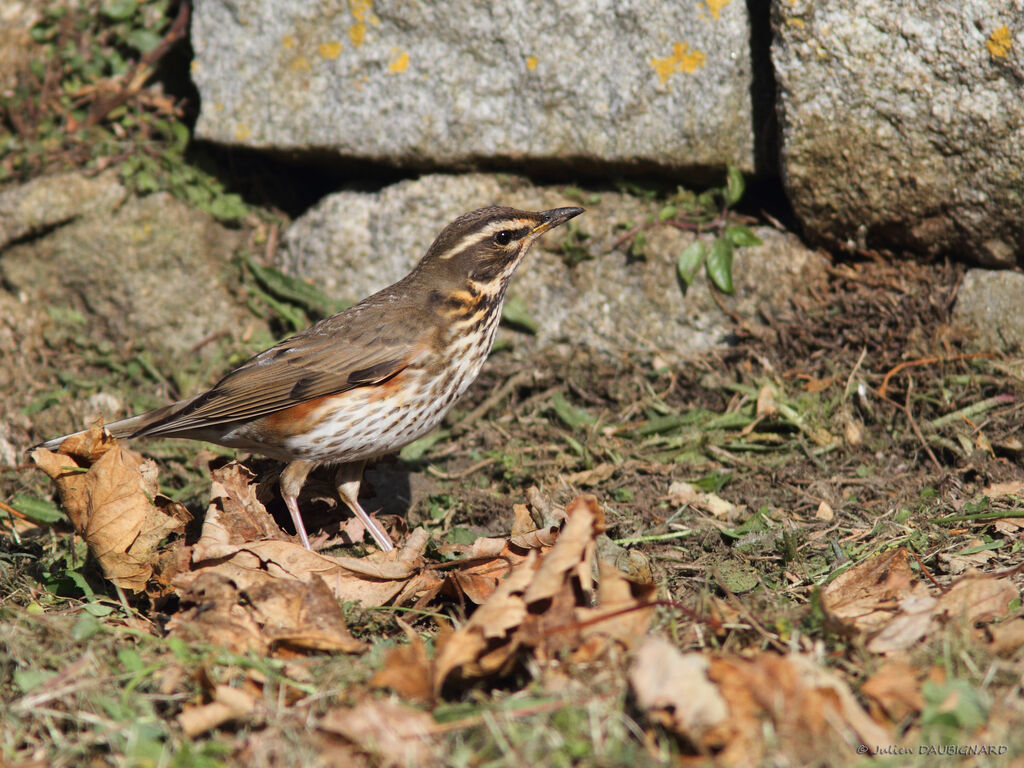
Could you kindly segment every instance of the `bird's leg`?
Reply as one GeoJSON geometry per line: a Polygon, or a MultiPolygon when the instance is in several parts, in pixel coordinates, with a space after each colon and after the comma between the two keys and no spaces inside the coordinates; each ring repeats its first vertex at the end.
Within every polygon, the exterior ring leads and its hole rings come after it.
{"type": "Polygon", "coordinates": [[[363,523],[370,533],[381,550],[385,552],[391,551],[394,546],[386,532],[362,509],[358,502],[358,497],[365,461],[358,461],[340,465],[337,471],[335,482],[340,498],[363,523]]]}
{"type": "Polygon", "coordinates": [[[298,497],[310,471],[315,465],[311,462],[298,460],[288,463],[278,479],[281,492],[297,533],[306,549],[311,549],[298,506],[298,497]]]}

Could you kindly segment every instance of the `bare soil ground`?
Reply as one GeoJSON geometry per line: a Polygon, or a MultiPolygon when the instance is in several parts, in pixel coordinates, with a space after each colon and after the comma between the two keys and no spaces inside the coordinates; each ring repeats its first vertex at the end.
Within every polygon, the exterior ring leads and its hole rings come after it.
{"type": "MultiPolygon", "coordinates": [[[[965,353],[947,325],[962,267],[870,260],[833,266],[828,282],[792,299],[792,313],[769,319],[772,332],[757,339],[738,324],[734,347],[682,367],[652,369],[650,360],[594,358],[581,349],[570,356],[523,359],[506,350],[493,353],[481,377],[440,434],[367,470],[366,506],[425,527],[440,544],[508,534],[512,504],[525,501],[530,485],[558,505],[585,491],[600,500],[620,566],[654,580],[664,601],[653,631],[670,633],[680,648],[717,654],[818,648],[855,692],[886,660],[830,623],[821,608],[821,588],[839,573],[900,546],[910,552],[918,576],[944,590],[968,567],[1006,576],[1019,588],[1020,502],[1024,476],[1020,463],[1021,361],[965,353]],[[711,506],[679,483],[716,495],[723,505],[711,506]]],[[[404,636],[393,611],[349,607],[349,627],[372,650],[353,657],[324,655],[284,661],[164,642],[162,628],[180,610],[176,601],[130,600],[110,587],[64,524],[35,528],[11,516],[0,554],[4,755],[13,764],[226,764],[292,765],[296,756],[380,764],[388,759],[306,733],[304,722],[323,713],[329,703],[362,701],[387,649],[404,636]],[[169,723],[216,681],[237,679],[240,669],[264,681],[262,715],[189,739],[169,723]]],[[[625,691],[626,660],[615,658],[597,663],[520,667],[513,679],[465,689],[431,709],[436,723],[459,723],[436,737],[452,765],[660,763],[674,754],[701,756],[695,745],[652,724],[625,691]]],[[[973,630],[952,623],[901,655],[920,675],[964,684],[982,714],[976,723],[963,706],[911,709],[893,724],[894,744],[989,743],[1019,749],[1021,651],[1000,651],[973,630]]],[[[161,457],[165,490],[201,518],[207,501],[209,467],[225,461],[191,443],[156,443],[140,449],[161,457]]],[[[4,468],[0,496],[51,498],[42,474],[23,466],[4,468]]],[[[445,612],[462,622],[468,606],[442,602],[404,619],[423,637],[434,638],[445,612]]],[[[311,528],[335,522],[326,475],[305,497],[311,528]]],[[[287,528],[287,516],[272,491],[276,464],[251,458],[271,510],[287,528]]],[[[791,757],[784,744],[768,751],[767,762],[785,765],[791,757]]],[[[821,756],[821,764],[846,764],[852,754],[821,756]]]]}

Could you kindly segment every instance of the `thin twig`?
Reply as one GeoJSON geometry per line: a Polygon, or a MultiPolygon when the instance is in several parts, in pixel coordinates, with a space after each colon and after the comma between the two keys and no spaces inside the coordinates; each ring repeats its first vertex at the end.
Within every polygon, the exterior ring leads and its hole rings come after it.
{"type": "Polygon", "coordinates": [[[978,358],[993,358],[997,356],[993,353],[982,352],[978,353],[968,353],[945,357],[928,357],[915,360],[902,362],[887,372],[880,387],[877,390],[879,396],[885,398],[889,382],[892,377],[904,369],[909,367],[959,361],[978,358]]]}

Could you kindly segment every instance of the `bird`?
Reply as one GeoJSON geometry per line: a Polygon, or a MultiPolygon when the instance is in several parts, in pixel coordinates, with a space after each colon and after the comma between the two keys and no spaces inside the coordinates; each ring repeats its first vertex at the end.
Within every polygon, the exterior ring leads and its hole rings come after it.
{"type": "MultiPolygon", "coordinates": [[[[498,205],[470,211],[447,224],[408,275],[343,311],[323,319],[258,354],[219,380],[212,388],[176,402],[104,426],[118,440],[150,436],[194,439],[258,453],[286,463],[279,477],[279,488],[302,546],[311,549],[297,499],[310,471],[321,465],[336,466],[335,485],[340,499],[362,522],[382,552],[395,548],[388,535],[357,502],[364,466],[367,460],[394,452],[432,430],[476,378],[492,346],[509,282],[534,242],[544,233],[583,213],[583,207],[562,207],[536,213],[498,205]]],[[[47,440],[41,447],[57,451],[63,441],[79,432],[47,440]]]]}

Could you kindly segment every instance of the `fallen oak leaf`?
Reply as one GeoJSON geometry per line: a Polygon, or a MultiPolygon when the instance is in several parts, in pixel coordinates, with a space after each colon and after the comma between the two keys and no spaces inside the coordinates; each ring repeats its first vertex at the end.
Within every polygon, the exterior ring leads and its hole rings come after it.
{"type": "MultiPolygon", "coordinates": [[[[581,652],[590,659],[616,641],[628,646],[632,641],[631,632],[645,630],[650,612],[643,609],[655,590],[647,585],[638,587],[623,579],[611,565],[601,569],[607,578],[604,595],[613,605],[591,610],[592,574],[595,540],[603,528],[603,514],[594,497],[581,497],[568,504],[566,524],[553,547],[545,553],[533,549],[499,581],[492,595],[476,609],[461,628],[438,641],[432,669],[433,693],[438,696],[445,687],[509,673],[524,651],[533,651],[541,660],[554,657],[561,649],[580,649],[585,637],[590,644],[581,652]],[[645,614],[618,623],[613,620],[640,608],[645,614]]],[[[401,659],[396,656],[393,664],[400,665],[401,659]]]]}
{"type": "Polygon", "coordinates": [[[430,715],[402,703],[385,700],[368,701],[353,707],[338,708],[328,711],[317,725],[320,730],[339,735],[379,758],[387,766],[415,766],[427,764],[435,764],[440,756],[438,746],[433,735],[435,721],[430,715]]]}
{"type": "Polygon", "coordinates": [[[866,648],[873,653],[887,653],[910,648],[943,623],[953,619],[961,619],[970,624],[988,621],[1005,614],[1019,593],[1010,580],[972,573],[961,578],[940,595],[934,596],[923,583],[915,579],[910,569],[906,550],[898,549],[870,559],[837,577],[822,593],[822,604],[827,617],[850,634],[862,633],[867,639],[866,648]]]}
{"type": "Polygon", "coordinates": [[[477,609],[460,629],[438,642],[434,663],[434,693],[439,694],[449,674],[461,667],[463,677],[472,678],[484,677],[500,670],[507,664],[518,647],[518,643],[509,643],[512,632],[526,619],[527,609],[522,594],[533,578],[537,566],[538,554],[532,550],[525,560],[510,572],[487,601],[477,609]],[[493,652],[485,656],[485,651],[493,645],[493,652]]]}
{"type": "Polygon", "coordinates": [[[870,746],[891,743],[891,733],[874,721],[860,706],[846,684],[832,672],[821,667],[809,657],[795,654],[781,656],[768,652],[761,652],[750,658],[733,656],[713,657],[707,672],[708,678],[716,684],[729,709],[729,718],[704,732],[705,745],[719,749],[715,757],[724,764],[741,765],[761,765],[768,750],[766,739],[769,734],[775,743],[772,750],[792,764],[812,764],[824,754],[835,753],[857,744],[870,746]]]}
{"type": "Polygon", "coordinates": [[[712,729],[725,723],[729,716],[728,706],[717,686],[709,678],[710,657],[697,652],[683,653],[665,639],[658,637],[648,637],[638,648],[628,674],[630,684],[636,696],[637,704],[661,725],[683,735],[690,743],[707,750],[720,749],[723,745],[716,736],[708,737],[712,729]]]}
{"type": "Polygon", "coordinates": [[[222,684],[215,686],[212,701],[206,704],[186,708],[176,717],[186,737],[192,738],[208,731],[212,730],[229,721],[247,718],[257,711],[257,702],[251,695],[237,688],[222,684]]]}
{"type": "MultiPolygon", "coordinates": [[[[396,616],[396,621],[402,628],[409,640],[408,644],[398,646],[389,651],[380,670],[371,678],[370,685],[379,688],[389,688],[404,698],[424,702],[431,702],[434,698],[433,682],[434,668],[423,639],[407,624],[396,616]]],[[[436,645],[443,645],[451,633],[450,624],[440,620],[436,645]]]]}
{"type": "Polygon", "coordinates": [[[902,723],[909,716],[921,712],[925,705],[920,689],[922,674],[906,661],[894,660],[885,663],[862,684],[860,694],[867,700],[870,714],[876,722],[902,723]]]}
{"type": "Polygon", "coordinates": [[[82,434],[67,438],[60,449],[78,452],[75,457],[38,448],[31,453],[32,460],[55,481],[64,507],[73,525],[101,566],[106,577],[120,588],[142,591],[153,574],[160,544],[170,533],[182,533],[191,516],[182,505],[161,498],[159,506],[154,501],[158,496],[157,469],[154,462],[122,447],[99,425],[82,434]]]}
{"type": "Polygon", "coordinates": [[[899,609],[900,601],[912,594],[915,581],[906,551],[900,548],[869,559],[841,574],[825,587],[822,593],[822,604],[828,618],[848,632],[856,631],[866,633],[878,631],[888,623],[899,609]]]}
{"type": "Polygon", "coordinates": [[[555,544],[542,560],[536,576],[531,582],[523,598],[528,604],[554,596],[562,587],[565,575],[571,572],[579,578],[581,589],[588,594],[592,592],[592,576],[596,536],[605,530],[604,515],[595,497],[587,495],[575,498],[566,508],[567,521],[555,544]]]}

